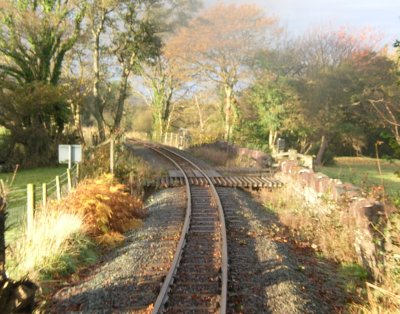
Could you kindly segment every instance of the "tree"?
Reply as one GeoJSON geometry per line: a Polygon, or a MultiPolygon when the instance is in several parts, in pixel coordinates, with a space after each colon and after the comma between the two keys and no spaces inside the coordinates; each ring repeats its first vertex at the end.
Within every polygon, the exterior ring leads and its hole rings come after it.
{"type": "Polygon", "coordinates": [[[63,0],[65,1],[21,1],[0,1],[0,18],[2,25],[0,32],[0,52],[2,57],[0,65],[3,79],[14,80],[21,84],[37,81],[55,85],[59,82],[65,55],[74,45],[80,36],[82,20],[84,16],[86,7],[78,2],[63,0]]]}
{"type": "Polygon", "coordinates": [[[88,13],[87,15],[88,25],[92,39],[92,43],[93,73],[93,84],[92,84],[94,115],[97,123],[100,141],[104,141],[106,137],[104,122],[104,117],[105,97],[100,93],[101,75],[100,63],[101,57],[101,36],[104,35],[107,23],[111,23],[111,14],[117,7],[119,1],[93,0],[89,5],[88,13]]]}
{"type": "Polygon", "coordinates": [[[354,72],[358,76],[359,80],[358,93],[353,94],[353,105],[357,107],[361,106],[365,113],[372,119],[378,122],[381,126],[385,127],[390,131],[398,145],[400,145],[400,90],[397,83],[398,79],[398,71],[396,62],[383,53],[378,53],[371,51],[370,53],[359,57],[351,65],[354,72]]]}
{"type": "MultiPolygon", "coordinates": [[[[65,87],[60,88],[60,79],[65,56],[70,51],[77,41],[81,33],[81,26],[86,7],[81,2],[69,1],[27,1],[0,1],[0,92],[2,96],[0,114],[0,118],[2,125],[9,129],[15,142],[24,145],[25,156],[30,156],[32,161],[33,155],[46,151],[54,152],[54,143],[58,141],[62,135],[65,125],[69,122],[70,110],[65,91],[65,87]]],[[[47,162],[44,157],[42,162],[47,162]]]]}
{"type": "Polygon", "coordinates": [[[97,0],[92,2],[92,7],[90,17],[90,25],[93,42],[92,52],[93,56],[93,71],[94,75],[93,88],[94,115],[98,125],[101,140],[105,140],[104,113],[106,102],[111,98],[107,96],[111,92],[110,81],[118,82],[118,95],[113,104],[113,120],[110,126],[110,131],[115,132],[120,128],[124,110],[125,101],[128,97],[129,79],[132,74],[138,74],[143,63],[156,63],[162,47],[162,38],[165,32],[170,31],[180,20],[184,20],[189,11],[198,2],[194,0],[159,0],[127,1],[97,0]],[[115,70],[107,76],[106,71],[111,68],[115,70]],[[107,66],[107,70],[101,66],[102,60],[107,66]]]}
{"type": "Polygon", "coordinates": [[[338,132],[348,130],[350,128],[342,128],[352,114],[350,104],[353,96],[357,89],[358,79],[350,65],[361,56],[368,54],[375,42],[373,34],[369,36],[358,36],[342,30],[338,31],[320,31],[306,36],[301,43],[301,51],[304,65],[303,74],[294,82],[301,99],[301,108],[305,120],[311,124],[315,133],[319,138],[319,147],[316,158],[316,164],[322,163],[325,152],[328,148],[330,142],[338,132]],[[365,39],[358,41],[357,37],[365,39]]]}
{"type": "Polygon", "coordinates": [[[276,19],[266,17],[261,9],[253,5],[232,5],[218,4],[205,10],[198,16],[189,22],[188,26],[180,29],[171,41],[171,45],[183,62],[188,63],[194,72],[204,75],[208,79],[218,84],[223,92],[223,99],[222,108],[224,124],[224,139],[229,140],[232,136],[232,131],[238,119],[238,113],[235,94],[245,78],[251,76],[247,71],[250,60],[259,48],[266,44],[266,35],[276,29],[277,24],[276,19]]]}
{"type": "Polygon", "coordinates": [[[272,81],[268,79],[261,79],[251,87],[248,93],[248,102],[256,109],[257,115],[255,122],[264,132],[268,134],[268,146],[270,150],[274,151],[274,146],[279,133],[282,133],[286,128],[287,120],[290,103],[293,99],[289,87],[283,79],[276,81],[272,81]]]}

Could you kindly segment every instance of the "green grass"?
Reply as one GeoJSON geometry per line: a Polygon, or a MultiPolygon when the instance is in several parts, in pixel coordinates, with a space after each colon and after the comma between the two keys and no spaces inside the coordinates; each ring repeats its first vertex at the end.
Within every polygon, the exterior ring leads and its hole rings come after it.
{"type": "Polygon", "coordinates": [[[331,166],[319,167],[316,170],[325,174],[332,178],[336,178],[362,188],[368,189],[374,186],[378,186],[383,185],[385,189],[385,192],[389,197],[398,198],[400,189],[400,177],[395,174],[395,171],[400,171],[400,160],[395,160],[390,162],[385,160],[380,160],[382,174],[380,175],[378,168],[376,159],[364,157],[337,157],[335,160],[335,165],[331,166]]]}
{"type": "MultiPolygon", "coordinates": [[[[27,184],[31,183],[35,185],[36,201],[40,201],[42,183],[47,183],[55,179],[55,176],[59,175],[60,176],[66,172],[67,167],[63,165],[56,167],[49,167],[20,170],[17,171],[14,182],[12,182],[13,173],[0,173],[0,178],[4,182],[7,193],[8,211],[7,226],[9,226],[9,230],[6,235],[6,238],[10,240],[19,236],[21,222],[24,221],[26,201],[26,188],[27,184]]],[[[54,186],[54,182],[52,186],[48,186],[49,191],[54,186]]]]}
{"type": "Polygon", "coordinates": [[[0,173],[0,177],[9,188],[14,189],[26,188],[26,184],[32,183],[38,186],[49,181],[54,180],[55,176],[60,175],[66,172],[67,166],[65,165],[55,167],[50,167],[38,168],[22,170],[18,170],[14,181],[11,187],[10,184],[14,173],[0,173]]]}

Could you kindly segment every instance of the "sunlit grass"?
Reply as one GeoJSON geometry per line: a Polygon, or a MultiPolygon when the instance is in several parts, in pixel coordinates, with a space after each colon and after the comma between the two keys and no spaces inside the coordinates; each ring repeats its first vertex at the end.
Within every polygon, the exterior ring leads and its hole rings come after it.
{"type": "Polygon", "coordinates": [[[395,174],[395,171],[400,171],[400,161],[396,160],[391,162],[384,160],[380,160],[381,169],[381,173],[380,175],[376,159],[364,157],[339,157],[335,159],[335,165],[333,166],[317,167],[317,170],[327,175],[332,178],[336,178],[342,180],[342,181],[351,183],[362,188],[368,188],[375,186],[383,185],[385,188],[385,192],[390,196],[397,196],[400,190],[400,177],[395,174]]]}
{"type": "Polygon", "coordinates": [[[0,173],[0,177],[9,188],[14,189],[26,188],[26,185],[30,183],[37,185],[41,185],[43,183],[49,182],[55,178],[55,176],[60,175],[66,172],[67,166],[65,165],[61,165],[56,167],[45,167],[30,169],[21,169],[17,171],[14,182],[12,182],[13,172],[4,173],[0,173]]]}
{"type": "Polygon", "coordinates": [[[7,226],[10,228],[6,234],[7,243],[12,240],[21,235],[22,232],[21,225],[25,219],[26,203],[26,190],[27,184],[31,183],[36,186],[37,201],[39,201],[39,195],[41,191],[42,183],[47,183],[55,179],[56,175],[60,176],[66,172],[66,165],[61,165],[57,167],[45,167],[30,169],[22,169],[17,171],[14,180],[13,179],[14,173],[0,173],[0,179],[2,179],[4,183],[7,196],[8,212],[7,226]]]}
{"type": "MultiPolygon", "coordinates": [[[[41,274],[56,271],[64,271],[62,269],[70,266],[62,263],[68,256],[79,255],[79,250],[73,243],[73,238],[83,234],[84,230],[83,216],[77,213],[49,210],[40,210],[35,214],[33,226],[31,232],[27,235],[21,237],[10,246],[7,251],[7,271],[10,277],[14,279],[20,279],[26,276],[36,280],[40,278],[41,274]]],[[[26,226],[23,227],[24,233],[26,235],[26,226]]]]}

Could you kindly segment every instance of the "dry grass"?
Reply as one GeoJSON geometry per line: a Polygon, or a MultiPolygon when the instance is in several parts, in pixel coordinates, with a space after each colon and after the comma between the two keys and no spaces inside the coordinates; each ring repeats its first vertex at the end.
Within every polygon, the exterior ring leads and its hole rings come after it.
{"type": "Polygon", "coordinates": [[[74,237],[84,232],[83,216],[77,212],[73,213],[61,210],[55,211],[51,209],[47,210],[42,210],[37,212],[34,217],[33,229],[29,236],[22,237],[15,242],[12,247],[9,247],[7,253],[7,271],[10,277],[17,281],[28,275],[30,279],[36,280],[39,279],[41,273],[49,271],[58,267],[60,257],[67,255],[73,255],[79,253],[77,249],[72,242],[74,237]]]}
{"type": "Polygon", "coordinates": [[[362,307],[353,306],[352,311],[354,313],[379,314],[400,313],[400,213],[398,209],[393,209],[385,236],[387,241],[390,245],[386,247],[385,258],[385,265],[386,271],[381,283],[375,284],[367,283],[366,286],[368,304],[362,307]]]}
{"type": "MultiPolygon", "coordinates": [[[[278,215],[283,225],[287,227],[290,234],[294,241],[313,248],[317,254],[342,264],[344,270],[348,264],[357,268],[358,260],[354,245],[355,236],[354,221],[340,209],[335,210],[330,214],[315,214],[316,210],[307,205],[303,200],[286,187],[281,190],[272,192],[264,191],[260,194],[261,200],[278,215]]],[[[346,287],[351,291],[355,292],[366,301],[362,304],[354,303],[350,304],[348,309],[349,313],[379,314],[400,313],[400,243],[399,239],[400,221],[400,215],[396,212],[392,215],[386,236],[387,240],[391,239],[392,248],[387,248],[385,265],[386,271],[381,283],[373,284],[366,282],[367,277],[357,281],[357,275],[352,273],[340,275],[349,276],[350,287],[346,287]],[[352,277],[356,280],[354,283],[352,277]]]]}
{"type": "Polygon", "coordinates": [[[194,147],[190,149],[190,153],[191,153],[195,156],[204,160],[215,166],[227,166],[228,162],[230,158],[229,154],[225,151],[216,149],[216,148],[207,147],[203,147],[199,146],[200,147],[194,147]]]}
{"type": "Polygon", "coordinates": [[[150,140],[150,135],[147,133],[145,132],[132,131],[128,132],[125,132],[125,134],[126,138],[130,139],[130,138],[143,140],[146,141],[150,140]]]}
{"type": "Polygon", "coordinates": [[[221,167],[249,167],[255,162],[246,156],[239,157],[235,155],[224,150],[219,149],[215,147],[204,147],[200,146],[198,147],[193,147],[189,149],[190,153],[214,166],[221,167]]]}
{"type": "Polygon", "coordinates": [[[366,287],[368,304],[360,306],[361,305],[355,305],[351,306],[349,311],[352,313],[375,314],[385,314],[400,313],[400,296],[395,294],[391,291],[391,287],[387,287],[386,283],[384,288],[367,282],[366,287]]]}
{"type": "Polygon", "coordinates": [[[316,210],[312,208],[285,187],[281,190],[272,192],[266,191],[261,192],[260,197],[264,204],[278,215],[281,222],[287,227],[294,239],[305,243],[327,258],[338,262],[353,263],[357,263],[357,255],[353,244],[355,240],[355,236],[353,228],[353,222],[343,218],[340,211],[333,211],[329,214],[316,214],[316,210]]]}
{"type": "Polygon", "coordinates": [[[16,240],[7,250],[7,269],[10,277],[17,280],[26,276],[35,281],[45,278],[66,274],[74,271],[80,262],[89,262],[94,259],[94,254],[86,237],[88,236],[99,244],[106,247],[114,247],[124,240],[123,232],[141,225],[140,218],[144,217],[145,213],[140,199],[132,197],[124,191],[125,187],[117,182],[110,176],[103,176],[97,179],[83,181],[75,191],[59,202],[50,203],[46,210],[38,210],[35,214],[32,232],[28,236],[24,236],[16,240]]]}

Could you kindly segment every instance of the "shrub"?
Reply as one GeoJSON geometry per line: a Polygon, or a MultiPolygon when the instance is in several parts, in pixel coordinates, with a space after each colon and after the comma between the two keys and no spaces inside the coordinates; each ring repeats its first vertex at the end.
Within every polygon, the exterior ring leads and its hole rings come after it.
{"type": "Polygon", "coordinates": [[[86,231],[97,243],[108,246],[113,246],[120,242],[124,239],[122,233],[141,224],[140,219],[144,217],[146,212],[143,208],[143,203],[139,198],[135,198],[129,195],[125,190],[125,186],[116,182],[110,175],[105,175],[96,179],[88,179],[83,181],[77,190],[61,201],[57,206],[73,213],[77,213],[84,216],[84,223],[86,231]],[[115,238],[111,242],[111,238],[115,238]]]}

